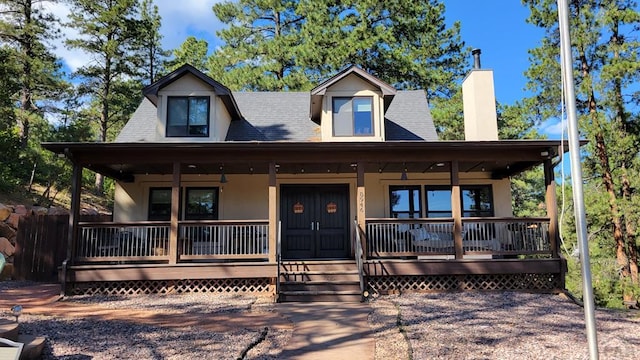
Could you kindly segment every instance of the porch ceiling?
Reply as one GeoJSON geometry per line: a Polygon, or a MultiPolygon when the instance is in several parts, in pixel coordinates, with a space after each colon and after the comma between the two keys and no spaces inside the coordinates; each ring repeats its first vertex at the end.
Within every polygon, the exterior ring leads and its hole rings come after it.
{"type": "Polygon", "coordinates": [[[450,161],[459,161],[459,172],[489,172],[493,178],[503,178],[516,174],[557,156],[562,151],[560,142],[553,140],[508,140],[475,142],[465,141],[412,142],[350,142],[346,143],[308,142],[245,142],[191,143],[43,143],[45,148],[55,153],[65,156],[77,164],[116,179],[128,181],[138,174],[172,174],[173,162],[180,162],[182,174],[220,174],[223,169],[226,174],[265,174],[269,172],[269,163],[275,162],[278,173],[296,174],[303,173],[355,173],[357,163],[364,164],[366,173],[402,172],[405,168],[409,173],[423,173],[450,172],[450,161]]]}

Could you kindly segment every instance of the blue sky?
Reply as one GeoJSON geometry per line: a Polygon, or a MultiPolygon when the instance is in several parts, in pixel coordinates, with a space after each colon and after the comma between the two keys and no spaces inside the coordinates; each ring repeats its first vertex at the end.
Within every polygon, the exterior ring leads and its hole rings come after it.
{"type": "MultiPolygon", "coordinates": [[[[498,102],[505,104],[511,104],[525,95],[524,89],[526,80],[523,74],[528,67],[528,50],[538,45],[544,32],[525,22],[529,11],[517,0],[485,0],[481,1],[463,0],[445,0],[447,22],[460,21],[462,28],[462,38],[468,46],[482,49],[482,67],[494,70],[496,95],[498,102]]],[[[216,0],[154,0],[162,17],[163,48],[168,49],[176,48],[190,35],[207,40],[211,50],[221,44],[214,34],[223,26],[215,17],[211,9],[216,0]]],[[[63,59],[71,71],[91,60],[84,54],[66,49],[59,41],[56,52],[63,59]]],[[[552,138],[559,138],[559,128],[555,120],[542,125],[542,131],[552,138]]],[[[65,4],[50,4],[46,5],[59,17],[64,19],[69,11],[65,4]]],[[[76,36],[71,29],[63,31],[70,37],[76,36]]]]}

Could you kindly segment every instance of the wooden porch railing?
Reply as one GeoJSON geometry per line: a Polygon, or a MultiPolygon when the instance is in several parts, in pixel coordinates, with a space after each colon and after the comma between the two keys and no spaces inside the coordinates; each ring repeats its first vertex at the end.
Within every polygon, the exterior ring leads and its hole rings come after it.
{"type": "Polygon", "coordinates": [[[166,222],[149,222],[127,223],[105,222],[79,222],[78,238],[76,242],[74,261],[79,262],[119,262],[142,261],[168,261],[168,241],[170,224],[166,222]]]}
{"type": "MultiPolygon", "coordinates": [[[[375,258],[412,256],[423,255],[442,255],[451,256],[455,255],[453,231],[454,227],[453,218],[422,218],[420,219],[367,219],[366,232],[368,255],[375,258]]],[[[549,218],[463,218],[462,223],[463,250],[465,255],[477,254],[498,255],[528,255],[541,254],[548,255],[552,253],[549,234],[549,218]]]]}
{"type": "Polygon", "coordinates": [[[364,256],[362,247],[361,234],[361,230],[359,225],[356,220],[354,223],[355,229],[355,233],[353,237],[353,241],[352,246],[354,250],[354,255],[356,263],[358,270],[359,277],[360,293],[364,299],[365,295],[365,291],[364,272],[363,266],[364,256]]]}
{"type": "MultiPolygon", "coordinates": [[[[74,251],[74,262],[79,263],[102,262],[169,262],[169,244],[170,222],[151,222],[147,221],[131,223],[99,222],[82,222],[78,224],[78,237],[74,251]]],[[[214,260],[226,259],[230,260],[267,259],[269,254],[268,221],[223,221],[180,221],[179,226],[178,253],[179,261],[214,260]]]]}
{"type": "Polygon", "coordinates": [[[269,254],[268,221],[205,221],[179,222],[179,260],[232,259],[267,259],[269,254]]]}

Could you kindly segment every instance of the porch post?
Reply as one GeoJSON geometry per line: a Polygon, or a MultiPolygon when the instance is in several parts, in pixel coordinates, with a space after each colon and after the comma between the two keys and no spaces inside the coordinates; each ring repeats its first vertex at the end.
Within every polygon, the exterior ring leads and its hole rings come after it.
{"type": "Polygon", "coordinates": [[[459,165],[458,161],[451,161],[451,168],[450,172],[451,182],[451,199],[452,215],[454,223],[453,233],[454,237],[454,241],[455,259],[463,259],[463,249],[462,226],[462,217],[461,194],[459,179],[459,165]]]}
{"type": "Polygon", "coordinates": [[[75,251],[77,240],[77,225],[79,217],[81,193],[82,189],[81,183],[82,175],[82,166],[74,162],[72,176],[71,180],[72,182],[71,186],[72,192],[68,224],[66,258],[62,264],[60,276],[61,286],[61,294],[62,296],[66,295],[67,285],[66,287],[67,275],[67,269],[68,265],[74,262],[75,251]]]}
{"type": "Polygon", "coordinates": [[[268,223],[269,229],[269,251],[268,262],[273,263],[277,262],[276,256],[276,252],[281,250],[280,249],[276,249],[277,245],[278,228],[277,223],[277,208],[276,206],[277,202],[276,179],[276,164],[272,161],[269,165],[269,188],[268,192],[269,200],[268,199],[269,205],[268,223]]]}
{"type": "Polygon", "coordinates": [[[181,163],[176,161],[173,165],[172,190],[171,195],[171,213],[170,226],[169,249],[169,264],[176,264],[178,259],[178,224],[180,204],[181,169],[181,163]]]}
{"type": "Polygon", "coordinates": [[[368,252],[367,253],[366,234],[366,202],[365,181],[364,177],[365,173],[365,167],[363,162],[357,162],[357,212],[356,216],[359,229],[354,229],[357,231],[363,230],[362,231],[363,236],[361,237],[363,254],[363,257],[366,261],[368,252]]]}
{"type": "Polygon", "coordinates": [[[550,159],[544,160],[544,172],[546,192],[545,197],[547,216],[550,220],[549,227],[549,236],[550,246],[553,258],[557,258],[559,255],[558,240],[558,215],[556,193],[556,185],[552,162],[550,159]]]}
{"type": "Polygon", "coordinates": [[[75,252],[76,244],[78,240],[77,231],[77,226],[79,218],[81,193],[82,189],[81,183],[83,166],[73,163],[72,184],[72,194],[69,218],[67,244],[67,260],[72,263],[75,252]]]}

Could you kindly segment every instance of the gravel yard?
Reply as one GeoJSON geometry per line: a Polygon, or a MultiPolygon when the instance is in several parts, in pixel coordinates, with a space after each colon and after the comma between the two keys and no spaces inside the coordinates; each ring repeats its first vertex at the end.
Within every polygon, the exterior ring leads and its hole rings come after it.
{"type": "MultiPolygon", "coordinates": [[[[372,304],[371,324],[377,330],[376,359],[408,359],[407,355],[402,350],[410,351],[415,359],[588,359],[589,355],[585,331],[583,309],[571,301],[558,295],[503,292],[412,294],[382,297],[372,304]],[[405,334],[391,327],[393,320],[400,324],[405,334]]],[[[626,311],[598,310],[596,314],[600,359],[640,359],[640,313],[626,311]]]]}
{"type": "MultiPolygon", "coordinates": [[[[567,299],[557,295],[504,292],[412,294],[382,296],[368,304],[371,308],[369,323],[376,341],[376,360],[415,359],[588,359],[588,351],[585,333],[583,309],[567,299]]],[[[47,337],[44,359],[198,359],[276,359],[293,334],[291,330],[269,329],[239,329],[227,332],[204,331],[196,328],[182,329],[143,325],[125,321],[100,321],[25,314],[20,317],[22,332],[47,337]]],[[[177,294],[173,295],[100,296],[75,296],[65,300],[115,309],[136,309],[172,313],[196,313],[239,314],[246,312],[257,313],[277,311],[277,306],[267,298],[235,295],[177,294]]],[[[598,337],[601,359],[640,359],[640,314],[636,312],[597,310],[598,337]]],[[[0,292],[9,287],[25,285],[20,283],[0,282],[0,292]]],[[[12,319],[6,312],[0,317],[12,319]]]]}

